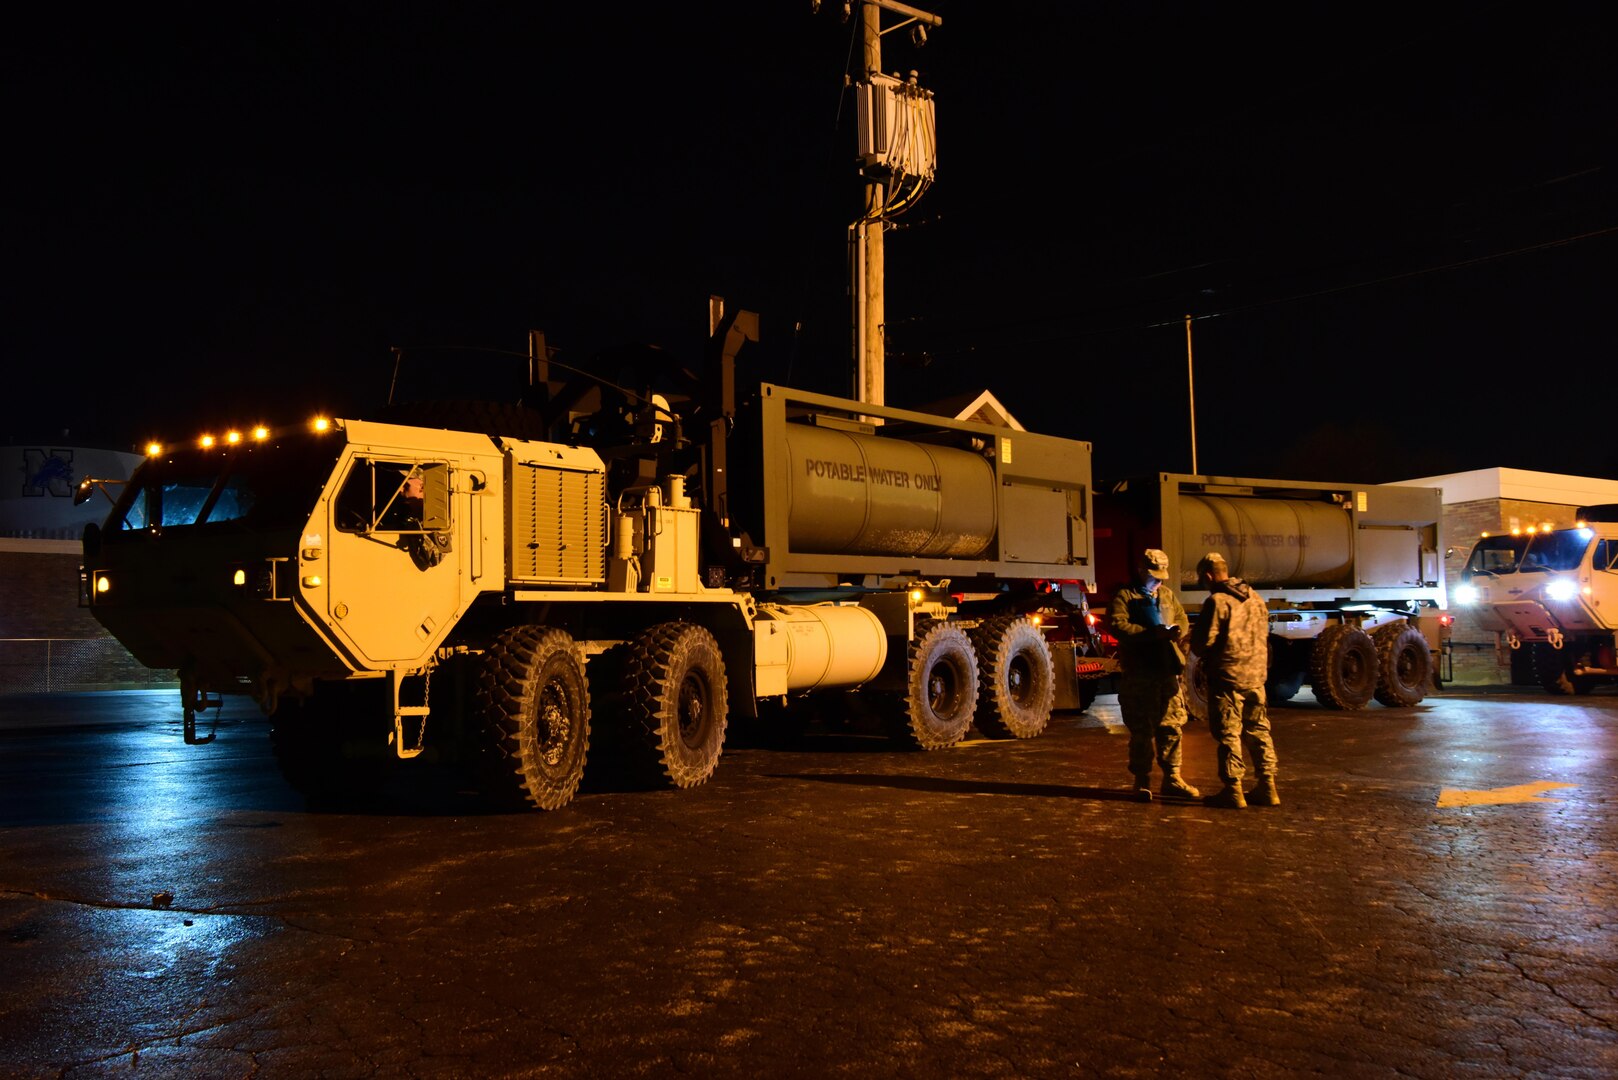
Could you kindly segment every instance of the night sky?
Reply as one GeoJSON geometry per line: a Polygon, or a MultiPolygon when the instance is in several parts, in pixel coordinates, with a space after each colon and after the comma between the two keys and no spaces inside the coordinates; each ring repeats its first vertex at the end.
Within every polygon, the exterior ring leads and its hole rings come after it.
{"type": "MultiPolygon", "coordinates": [[[[5,397],[0,442],[56,441],[121,449],[235,422],[292,422],[317,409],[362,415],[385,401],[400,349],[402,396],[442,383],[461,396],[513,397],[529,329],[542,329],[565,361],[603,373],[622,345],[657,344],[675,366],[699,363],[710,293],[760,314],[762,339],[748,362],[755,377],[839,395],[852,388],[845,238],[861,196],[843,71],[858,60],[857,22],[799,0],[650,5],[555,5],[213,5],[11,16],[6,50],[5,397]]],[[[1098,479],[1192,468],[1184,316],[1194,316],[1197,464],[1204,473],[1371,483],[1498,466],[1618,479],[1612,387],[1618,360],[1618,46],[1595,5],[1335,6],[934,2],[944,22],[918,50],[903,29],[884,38],[884,66],[936,92],[940,165],[936,183],[887,238],[888,402],[908,406],[989,388],[1028,429],[1092,441],[1098,479]]]]}

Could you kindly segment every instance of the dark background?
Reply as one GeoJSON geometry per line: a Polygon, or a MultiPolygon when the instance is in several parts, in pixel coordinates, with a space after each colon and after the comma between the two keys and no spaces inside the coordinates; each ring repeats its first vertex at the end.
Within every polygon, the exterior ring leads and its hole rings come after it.
{"type": "MultiPolygon", "coordinates": [[[[59,440],[124,449],[234,423],[295,421],[316,408],[360,415],[387,400],[399,348],[402,396],[440,383],[470,396],[514,396],[525,366],[530,328],[582,367],[629,343],[658,344],[678,366],[700,357],[710,293],[760,314],[763,339],[748,362],[758,377],[839,395],[852,392],[845,232],[860,206],[852,108],[842,77],[858,60],[858,22],[800,0],[674,5],[280,5],[150,8],[15,16],[5,53],[5,399],[0,442],[59,440]]],[[[1204,473],[1373,483],[1496,466],[1618,478],[1609,402],[1618,344],[1615,41],[1595,5],[1338,6],[935,2],[944,23],[919,50],[903,29],[884,37],[883,63],[937,93],[938,181],[887,239],[888,402],[907,406],[989,388],[1028,429],[1093,441],[1099,478],[1191,469],[1185,315],[1194,316],[1197,464],[1204,473]]]]}

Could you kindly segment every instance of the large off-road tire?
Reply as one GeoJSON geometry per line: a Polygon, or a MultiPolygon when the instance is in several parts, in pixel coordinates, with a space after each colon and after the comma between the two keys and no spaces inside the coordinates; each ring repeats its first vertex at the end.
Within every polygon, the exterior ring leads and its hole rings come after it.
{"type": "Polygon", "coordinates": [[[1306,673],[1300,666],[1275,673],[1275,677],[1266,683],[1266,700],[1270,703],[1282,703],[1290,701],[1299,693],[1305,680],[1306,673]]]}
{"type": "Polygon", "coordinates": [[[334,805],[375,795],[394,774],[400,762],[385,739],[390,720],[384,680],[358,680],[317,684],[313,696],[299,699],[283,697],[271,718],[270,737],[273,756],[285,781],[312,805],[334,805]]]}
{"type": "Polygon", "coordinates": [[[728,700],[724,663],[718,644],[706,628],[687,622],[669,622],[652,627],[632,642],[623,658],[622,736],[616,744],[620,764],[633,778],[650,785],[690,788],[702,784],[713,774],[723,749],[728,717],[728,700]]]}
{"type": "Polygon", "coordinates": [[[1050,719],[1055,696],[1055,681],[1050,648],[1038,626],[1026,617],[1004,616],[985,621],[970,634],[978,662],[979,694],[975,716],[978,727],[990,737],[1028,739],[1043,733],[1050,719]]]}
{"type": "Polygon", "coordinates": [[[502,631],[484,652],[474,693],[482,734],[482,779],[485,792],[498,802],[510,806],[555,810],[567,804],[575,795],[584,772],[590,736],[589,695],[581,649],[564,630],[524,624],[502,631]]]}
{"type": "Polygon", "coordinates": [[[965,631],[942,620],[918,621],[913,639],[908,643],[905,658],[905,694],[892,715],[891,732],[896,741],[925,750],[946,748],[960,741],[971,726],[977,702],[979,674],[975,651],[965,631]]]}
{"type": "Polygon", "coordinates": [[[1200,722],[1207,722],[1210,714],[1210,698],[1205,669],[1201,657],[1187,650],[1187,663],[1180,676],[1182,696],[1187,712],[1191,718],[1200,722]]]}
{"type": "Polygon", "coordinates": [[[1323,706],[1348,711],[1360,709],[1371,700],[1377,688],[1378,662],[1376,646],[1370,635],[1359,627],[1337,623],[1326,628],[1316,640],[1310,658],[1310,681],[1315,696],[1323,706]]]}
{"type": "Polygon", "coordinates": [[[1302,652],[1292,641],[1272,634],[1268,639],[1268,656],[1265,689],[1267,702],[1272,704],[1290,701],[1299,693],[1308,673],[1306,669],[1307,654],[1302,652]]]}
{"type": "Polygon", "coordinates": [[[1534,671],[1540,685],[1546,692],[1561,695],[1572,695],[1578,690],[1571,672],[1571,653],[1567,648],[1557,649],[1547,642],[1532,642],[1534,671]]]}
{"type": "Polygon", "coordinates": [[[1428,642],[1419,629],[1407,623],[1379,628],[1373,636],[1378,655],[1378,681],[1374,696],[1383,705],[1391,707],[1410,707],[1422,701],[1431,683],[1433,671],[1432,655],[1428,642]]]}

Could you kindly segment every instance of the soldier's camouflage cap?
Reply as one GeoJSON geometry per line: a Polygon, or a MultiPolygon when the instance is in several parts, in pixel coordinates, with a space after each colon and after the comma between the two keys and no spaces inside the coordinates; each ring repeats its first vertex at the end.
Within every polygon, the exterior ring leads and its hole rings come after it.
{"type": "Polygon", "coordinates": [[[1165,552],[1158,549],[1147,549],[1143,552],[1140,565],[1154,577],[1160,580],[1166,580],[1169,576],[1169,561],[1165,552]]]}

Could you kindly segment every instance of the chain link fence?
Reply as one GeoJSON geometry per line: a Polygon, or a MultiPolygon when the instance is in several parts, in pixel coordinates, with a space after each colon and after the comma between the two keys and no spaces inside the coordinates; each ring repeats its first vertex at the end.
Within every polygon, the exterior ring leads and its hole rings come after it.
{"type": "Polygon", "coordinates": [[[136,689],[179,688],[175,672],[151,670],[141,665],[115,638],[0,638],[0,694],[37,694],[136,689]]]}

